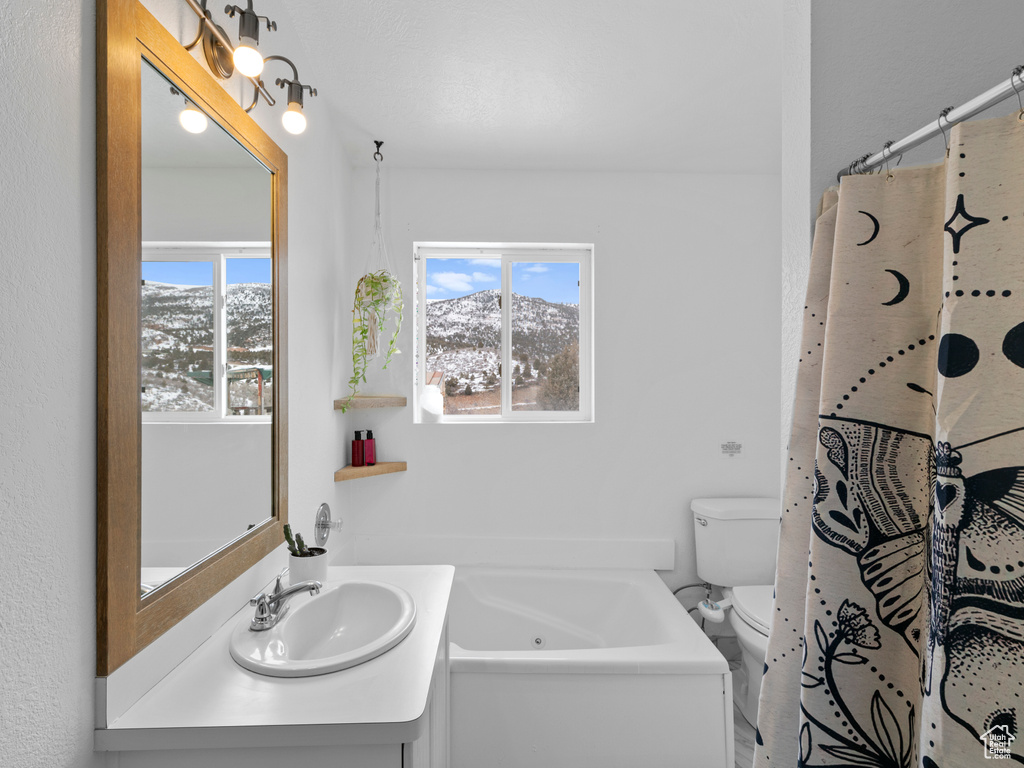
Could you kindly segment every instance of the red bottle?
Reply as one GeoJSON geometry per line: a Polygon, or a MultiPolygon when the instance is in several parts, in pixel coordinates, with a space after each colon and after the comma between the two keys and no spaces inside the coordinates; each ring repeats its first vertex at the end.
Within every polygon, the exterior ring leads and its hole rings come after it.
{"type": "Polygon", "coordinates": [[[376,464],[375,442],[372,430],[366,430],[366,438],[363,442],[364,450],[364,458],[366,466],[372,466],[376,464]]]}
{"type": "Polygon", "coordinates": [[[363,431],[357,430],[355,433],[355,438],[352,442],[352,460],[351,465],[354,467],[360,467],[365,466],[364,445],[364,441],[361,436],[363,431]]]}

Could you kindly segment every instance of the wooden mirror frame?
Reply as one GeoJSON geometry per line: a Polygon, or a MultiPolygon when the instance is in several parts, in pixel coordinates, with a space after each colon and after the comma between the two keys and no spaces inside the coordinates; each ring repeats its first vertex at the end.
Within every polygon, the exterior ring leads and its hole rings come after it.
{"type": "Polygon", "coordinates": [[[287,521],[287,411],[286,344],[287,156],[138,0],[97,0],[97,676],[107,676],[282,543],[284,525],[287,521]],[[273,516],[143,599],[140,592],[141,517],[140,306],[141,252],[141,69],[143,57],[269,169],[272,175],[273,363],[272,490],[273,516]]]}

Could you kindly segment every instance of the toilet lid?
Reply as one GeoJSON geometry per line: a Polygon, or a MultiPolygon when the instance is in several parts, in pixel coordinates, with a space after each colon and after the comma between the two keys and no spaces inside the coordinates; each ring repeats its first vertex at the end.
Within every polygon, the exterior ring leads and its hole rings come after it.
{"type": "Polygon", "coordinates": [[[733,607],[747,623],[767,635],[771,625],[771,617],[773,606],[774,585],[755,585],[751,586],[738,586],[733,589],[733,607]]]}

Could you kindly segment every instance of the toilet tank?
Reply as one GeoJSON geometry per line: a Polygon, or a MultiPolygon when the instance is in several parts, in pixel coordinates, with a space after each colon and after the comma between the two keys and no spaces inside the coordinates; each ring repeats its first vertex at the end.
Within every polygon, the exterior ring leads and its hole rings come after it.
{"type": "Polygon", "coordinates": [[[781,504],[778,498],[702,498],[692,500],[698,576],[705,581],[722,586],[774,584],[781,504]]]}

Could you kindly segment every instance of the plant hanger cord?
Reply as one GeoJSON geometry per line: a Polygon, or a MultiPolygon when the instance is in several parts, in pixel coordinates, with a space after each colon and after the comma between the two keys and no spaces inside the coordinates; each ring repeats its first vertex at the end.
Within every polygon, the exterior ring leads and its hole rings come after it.
{"type": "Polygon", "coordinates": [[[378,152],[375,159],[376,169],[375,192],[375,203],[374,234],[369,256],[364,273],[368,274],[372,272],[382,270],[393,274],[383,233],[380,208],[381,158],[378,152]]]}
{"type": "Polygon", "coordinates": [[[381,367],[386,370],[393,354],[398,353],[397,340],[401,328],[403,308],[403,297],[401,285],[391,267],[381,221],[380,202],[381,164],[382,156],[379,150],[382,142],[375,142],[377,150],[374,154],[376,166],[374,232],[365,272],[358,282],[355,291],[353,311],[353,374],[349,382],[352,396],[356,396],[360,384],[366,382],[368,362],[378,356],[382,349],[380,338],[389,312],[394,320],[394,331],[386,345],[386,353],[381,367]]]}
{"type": "MultiPolygon", "coordinates": [[[[364,273],[366,275],[377,273],[393,274],[390,264],[382,227],[380,208],[381,158],[379,151],[375,155],[376,174],[375,185],[375,205],[374,234],[364,273]]],[[[374,359],[379,353],[379,339],[383,317],[383,312],[370,311],[366,316],[367,328],[367,334],[365,340],[365,354],[368,359],[374,359]]],[[[371,300],[377,298],[374,294],[378,292],[376,283],[364,287],[369,290],[371,300]]]]}

